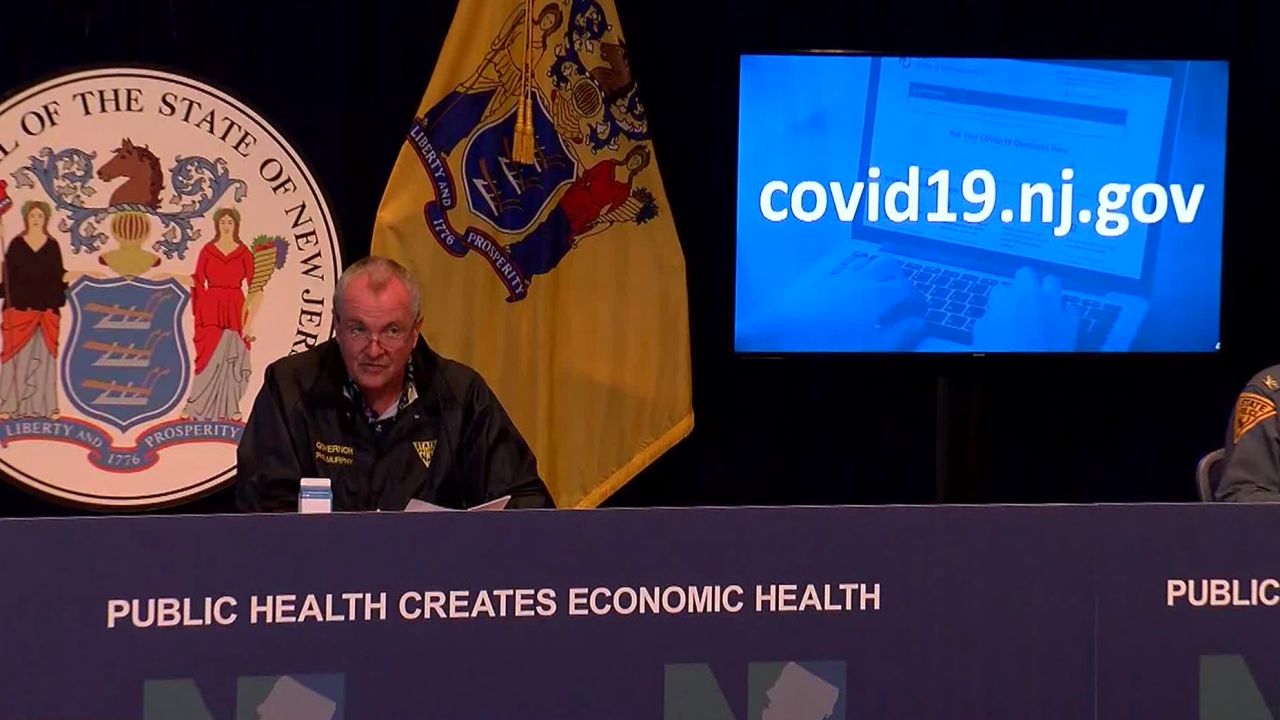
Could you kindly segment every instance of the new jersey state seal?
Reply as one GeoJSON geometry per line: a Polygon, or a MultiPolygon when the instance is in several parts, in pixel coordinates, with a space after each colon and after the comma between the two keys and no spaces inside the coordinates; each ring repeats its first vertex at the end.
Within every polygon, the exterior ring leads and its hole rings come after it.
{"type": "Polygon", "coordinates": [[[224,91],[172,73],[136,68],[107,68],[69,74],[17,92],[0,104],[0,471],[22,486],[65,503],[94,508],[144,508],[176,504],[215,490],[234,476],[235,450],[268,363],[329,338],[332,328],[331,292],[342,261],[333,221],[317,182],[288,143],[256,113],[224,91]]]}

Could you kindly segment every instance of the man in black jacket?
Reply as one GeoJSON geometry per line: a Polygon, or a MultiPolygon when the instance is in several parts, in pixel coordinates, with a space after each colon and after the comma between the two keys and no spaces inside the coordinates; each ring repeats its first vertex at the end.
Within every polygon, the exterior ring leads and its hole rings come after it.
{"type": "Polygon", "coordinates": [[[451,508],[466,509],[510,494],[510,508],[547,508],[555,506],[540,476],[531,450],[483,379],[472,369],[437,355],[420,336],[420,296],[413,278],[398,262],[373,256],[351,265],[338,281],[335,297],[336,338],[269,365],[238,450],[236,501],[245,512],[291,512],[297,510],[300,477],[330,478],[334,510],[402,510],[412,498],[451,508]]]}

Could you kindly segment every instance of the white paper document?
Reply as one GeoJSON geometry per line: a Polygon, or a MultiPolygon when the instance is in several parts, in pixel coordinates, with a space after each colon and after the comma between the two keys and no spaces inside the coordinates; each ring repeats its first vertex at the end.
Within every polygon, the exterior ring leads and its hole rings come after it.
{"type": "MultiPolygon", "coordinates": [[[[454,510],[416,499],[410,499],[405,509],[405,512],[424,512],[447,511],[454,511],[454,510]]],[[[507,507],[512,498],[508,495],[468,509],[468,511],[481,511],[502,510],[507,507]]]]}

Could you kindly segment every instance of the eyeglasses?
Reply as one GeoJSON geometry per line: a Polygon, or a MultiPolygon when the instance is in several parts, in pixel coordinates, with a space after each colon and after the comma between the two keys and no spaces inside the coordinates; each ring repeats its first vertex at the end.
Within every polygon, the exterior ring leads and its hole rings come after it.
{"type": "Polygon", "coordinates": [[[343,328],[341,332],[357,349],[362,349],[376,340],[382,348],[389,350],[398,349],[404,345],[412,338],[412,331],[394,325],[377,333],[372,333],[365,327],[358,325],[350,325],[343,328]]]}

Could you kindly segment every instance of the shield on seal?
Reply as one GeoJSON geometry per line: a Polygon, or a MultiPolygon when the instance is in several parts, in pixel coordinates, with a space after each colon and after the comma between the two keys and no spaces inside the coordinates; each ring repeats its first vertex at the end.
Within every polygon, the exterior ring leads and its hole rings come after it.
{"type": "Polygon", "coordinates": [[[76,410],[86,416],[110,424],[122,432],[172,411],[186,391],[190,380],[190,361],[181,321],[190,293],[174,279],[161,281],[138,278],[99,279],[87,277],[76,281],[68,293],[71,311],[71,330],[61,363],[61,378],[65,395],[76,410]]]}

